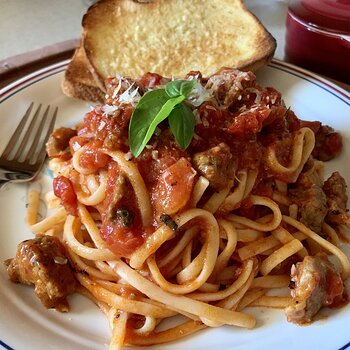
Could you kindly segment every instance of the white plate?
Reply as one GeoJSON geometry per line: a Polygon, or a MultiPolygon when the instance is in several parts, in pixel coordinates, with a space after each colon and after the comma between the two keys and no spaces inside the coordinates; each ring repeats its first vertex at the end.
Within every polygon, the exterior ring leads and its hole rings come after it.
{"type": "MultiPolygon", "coordinates": [[[[9,283],[3,263],[0,266],[0,348],[21,350],[46,349],[106,349],[110,334],[107,322],[104,316],[91,302],[79,296],[70,297],[71,312],[64,314],[45,309],[36,298],[31,287],[9,283]]],[[[283,311],[260,309],[254,312],[258,317],[257,328],[250,330],[227,327],[202,331],[185,339],[171,344],[153,347],[152,349],[232,349],[293,349],[345,349],[350,347],[350,306],[330,312],[330,316],[305,327],[299,327],[286,322],[283,311]]],[[[320,120],[343,132],[344,150],[341,156],[334,161],[327,163],[327,175],[335,169],[339,170],[350,185],[350,94],[327,81],[308,72],[281,62],[276,61],[258,72],[258,80],[261,84],[272,86],[282,92],[287,106],[291,107],[301,119],[320,120]]],[[[67,61],[65,61],[36,72],[14,83],[0,91],[0,153],[4,148],[8,138],[31,101],[59,106],[59,117],[56,125],[73,126],[89,109],[89,104],[68,98],[61,91],[60,84],[67,61]]],[[[24,224],[26,185],[10,185],[0,193],[0,261],[12,257],[19,242],[32,236],[24,224]]]]}

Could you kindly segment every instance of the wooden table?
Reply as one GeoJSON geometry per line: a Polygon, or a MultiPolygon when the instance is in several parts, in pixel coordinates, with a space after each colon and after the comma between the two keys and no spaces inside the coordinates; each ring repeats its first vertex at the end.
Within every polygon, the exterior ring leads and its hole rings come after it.
{"type": "Polygon", "coordinates": [[[79,40],[77,39],[63,42],[37,50],[20,55],[11,57],[0,62],[0,88],[4,87],[10,83],[32,72],[44,67],[72,57],[75,49],[79,45],[79,40]]]}

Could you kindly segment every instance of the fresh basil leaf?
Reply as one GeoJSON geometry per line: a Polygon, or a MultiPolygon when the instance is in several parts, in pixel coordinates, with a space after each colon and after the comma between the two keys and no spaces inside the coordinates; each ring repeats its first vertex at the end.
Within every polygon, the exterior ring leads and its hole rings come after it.
{"type": "Polygon", "coordinates": [[[188,106],[183,103],[179,103],[181,104],[176,105],[170,114],[168,118],[170,128],[174,136],[176,141],[182,149],[186,149],[190,144],[194,134],[195,124],[195,117],[192,111],[188,106]]]}
{"type": "Polygon", "coordinates": [[[196,80],[192,80],[190,81],[184,81],[180,88],[180,92],[183,96],[187,97],[190,94],[194,87],[197,83],[197,81],[196,80]]]}
{"type": "Polygon", "coordinates": [[[177,97],[182,95],[182,96],[186,97],[189,95],[193,88],[196,82],[195,80],[176,80],[170,82],[166,84],[165,89],[165,90],[169,97],[177,97]]]}
{"type": "Polygon", "coordinates": [[[141,153],[152,136],[158,124],[167,118],[175,106],[183,101],[186,98],[183,96],[179,96],[175,98],[169,98],[164,89],[157,89],[146,93],[140,100],[135,109],[132,115],[129,126],[129,146],[132,153],[136,158],[141,153]]]}
{"type": "Polygon", "coordinates": [[[131,117],[129,125],[129,143],[130,149],[132,153],[135,157],[141,153],[143,149],[140,149],[143,141],[146,135],[148,128],[152,122],[154,118],[159,112],[163,106],[169,98],[163,89],[159,89],[151,91],[144,94],[138,103],[131,117]]]}

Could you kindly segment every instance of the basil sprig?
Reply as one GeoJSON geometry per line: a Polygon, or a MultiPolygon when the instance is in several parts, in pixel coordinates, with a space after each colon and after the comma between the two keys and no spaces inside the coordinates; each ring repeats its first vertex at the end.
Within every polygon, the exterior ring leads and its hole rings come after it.
{"type": "Polygon", "coordinates": [[[131,152],[135,157],[139,156],[151,138],[157,126],[168,117],[170,129],[180,147],[187,148],[191,142],[194,133],[195,123],[195,118],[191,109],[183,103],[186,98],[191,92],[196,82],[195,80],[188,81],[186,80],[176,80],[168,83],[164,89],[158,89],[150,91],[144,94],[138,103],[132,115],[129,126],[129,144],[131,152]]]}

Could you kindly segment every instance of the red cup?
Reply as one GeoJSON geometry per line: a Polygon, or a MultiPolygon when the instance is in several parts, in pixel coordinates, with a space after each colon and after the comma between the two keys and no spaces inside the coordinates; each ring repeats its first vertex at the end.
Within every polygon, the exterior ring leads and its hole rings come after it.
{"type": "Polygon", "coordinates": [[[289,2],[286,26],[286,46],[285,48],[286,60],[300,66],[346,83],[350,83],[350,0],[290,0],[289,2]]]}

